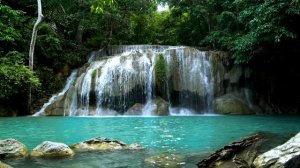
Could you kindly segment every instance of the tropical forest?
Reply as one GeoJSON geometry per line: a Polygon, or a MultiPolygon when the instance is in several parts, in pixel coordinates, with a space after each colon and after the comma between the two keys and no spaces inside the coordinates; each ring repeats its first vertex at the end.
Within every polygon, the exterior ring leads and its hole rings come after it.
{"type": "Polygon", "coordinates": [[[300,0],[294,0],[46,0],[0,0],[0,168],[171,168],[300,168],[300,65],[300,0]]]}

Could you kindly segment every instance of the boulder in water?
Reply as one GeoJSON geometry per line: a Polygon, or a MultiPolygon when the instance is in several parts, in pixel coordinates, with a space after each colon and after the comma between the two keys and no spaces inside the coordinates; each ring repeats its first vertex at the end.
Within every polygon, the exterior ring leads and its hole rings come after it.
{"type": "Polygon", "coordinates": [[[294,157],[285,163],[284,167],[287,168],[299,168],[300,166],[300,155],[299,155],[295,157],[294,157]]]}
{"type": "Polygon", "coordinates": [[[282,168],[287,167],[292,168],[296,168],[300,167],[299,160],[297,160],[297,158],[299,159],[300,157],[300,133],[299,133],[293,137],[285,143],[260,155],[255,159],[253,164],[257,167],[262,168],[282,168]]]}
{"type": "Polygon", "coordinates": [[[251,136],[250,136],[243,139],[239,141],[234,142],[229,145],[223,147],[212,154],[206,159],[203,160],[197,164],[198,168],[233,168],[237,167],[242,168],[250,168],[253,161],[254,160],[257,153],[257,149],[262,143],[263,138],[260,134],[256,134],[251,136]]]}
{"type": "Polygon", "coordinates": [[[31,157],[43,157],[48,158],[65,157],[70,157],[74,155],[74,153],[66,144],[55,142],[48,141],[44,141],[43,143],[34,148],[32,152],[31,153],[31,157]]]}
{"type": "Polygon", "coordinates": [[[156,167],[167,168],[165,167],[178,168],[183,167],[185,164],[183,157],[175,154],[160,154],[162,155],[153,156],[145,159],[145,163],[150,166],[152,167],[156,167]]]}
{"type": "Polygon", "coordinates": [[[12,168],[12,167],[0,161],[0,168],[12,168]]]}
{"type": "Polygon", "coordinates": [[[136,144],[131,144],[129,145],[129,149],[134,150],[139,150],[144,148],[139,144],[135,143],[136,144]]]}
{"type": "Polygon", "coordinates": [[[15,139],[3,139],[5,140],[0,140],[0,158],[2,159],[9,158],[13,158],[24,157],[28,156],[28,151],[26,146],[20,142],[15,139]]]}
{"type": "Polygon", "coordinates": [[[237,115],[241,114],[244,115],[255,114],[255,113],[244,100],[238,97],[233,94],[227,94],[225,95],[220,97],[214,100],[214,108],[217,113],[224,114],[230,114],[237,115]]]}
{"type": "Polygon", "coordinates": [[[138,149],[138,146],[139,146],[140,149],[141,147],[140,145],[129,145],[117,140],[113,140],[106,138],[96,137],[98,138],[95,138],[85,141],[72,145],[71,148],[76,151],[82,152],[87,151],[99,151],[114,150],[133,149],[138,149]]]}
{"type": "Polygon", "coordinates": [[[154,100],[154,104],[152,109],[151,110],[152,114],[158,116],[165,116],[169,115],[169,103],[165,101],[165,100],[160,97],[156,97],[154,100]]]}

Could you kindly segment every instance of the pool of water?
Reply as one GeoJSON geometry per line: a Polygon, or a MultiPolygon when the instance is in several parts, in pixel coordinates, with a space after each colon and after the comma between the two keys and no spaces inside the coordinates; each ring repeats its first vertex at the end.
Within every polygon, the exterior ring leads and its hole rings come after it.
{"type": "Polygon", "coordinates": [[[56,160],[32,159],[6,160],[5,162],[10,164],[15,167],[103,167],[107,168],[114,167],[146,167],[144,160],[145,158],[163,153],[168,154],[174,154],[182,156],[184,163],[183,167],[194,167],[194,164],[200,161],[201,156],[217,149],[233,141],[257,132],[266,132],[274,134],[284,137],[289,137],[300,131],[300,117],[296,116],[186,116],[169,116],[167,117],[108,117],[104,118],[88,117],[32,117],[10,118],[0,118],[0,139],[10,138],[14,138],[20,141],[32,149],[45,140],[65,143],[69,145],[95,137],[105,137],[120,140],[126,143],[138,143],[144,146],[146,150],[138,151],[124,151],[76,154],[73,158],[56,160]]]}

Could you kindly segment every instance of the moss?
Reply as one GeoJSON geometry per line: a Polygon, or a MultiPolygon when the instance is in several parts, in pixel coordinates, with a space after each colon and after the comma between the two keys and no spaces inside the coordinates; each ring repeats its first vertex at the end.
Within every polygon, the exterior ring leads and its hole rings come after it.
{"type": "Polygon", "coordinates": [[[159,87],[163,86],[165,83],[167,79],[167,67],[166,62],[164,58],[164,55],[163,54],[159,54],[155,62],[155,81],[158,86],[159,87]]]}
{"type": "Polygon", "coordinates": [[[94,70],[92,74],[92,79],[95,79],[97,74],[97,70],[94,70]]]}
{"type": "Polygon", "coordinates": [[[220,58],[218,57],[220,57],[218,52],[210,52],[211,56],[210,54],[210,59],[212,66],[212,74],[218,74],[219,70],[220,72],[220,67],[219,63],[222,63],[220,58]]]}

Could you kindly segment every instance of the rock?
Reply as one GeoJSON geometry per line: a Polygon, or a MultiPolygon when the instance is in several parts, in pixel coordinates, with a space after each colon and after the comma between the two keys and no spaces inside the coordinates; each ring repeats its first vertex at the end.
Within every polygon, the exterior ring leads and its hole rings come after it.
{"type": "Polygon", "coordinates": [[[55,142],[48,141],[44,141],[44,142],[33,149],[31,153],[31,157],[43,157],[47,158],[64,157],[70,157],[74,155],[74,153],[66,144],[55,142]]]}
{"type": "Polygon", "coordinates": [[[130,144],[129,147],[129,149],[134,150],[139,150],[144,148],[139,144],[130,144]]]}
{"type": "MultiPolygon", "coordinates": [[[[255,159],[253,164],[257,167],[260,168],[284,168],[286,164],[287,165],[293,165],[293,164],[298,162],[299,164],[299,161],[294,158],[299,158],[300,154],[300,133],[299,133],[293,137],[285,143],[264,153],[260,155],[255,159]]],[[[299,167],[299,165],[298,166],[295,167],[299,167]]]]}
{"type": "Polygon", "coordinates": [[[260,134],[256,134],[251,136],[250,136],[243,139],[239,141],[234,142],[231,144],[223,147],[212,154],[206,159],[203,160],[197,164],[198,168],[250,168],[251,165],[257,153],[257,148],[261,145],[263,138],[260,134]]]}
{"type": "Polygon", "coordinates": [[[144,105],[139,103],[134,104],[131,108],[130,107],[127,111],[127,112],[124,113],[124,115],[135,116],[137,116],[142,115],[142,111],[144,107],[144,105]]]}
{"type": "Polygon", "coordinates": [[[0,168],[12,168],[12,167],[0,161],[0,168]]]}
{"type": "Polygon", "coordinates": [[[243,75],[243,71],[242,66],[236,65],[235,66],[234,65],[230,71],[226,73],[224,78],[229,80],[229,81],[232,85],[233,83],[238,84],[242,75],[243,75]]]}
{"type": "Polygon", "coordinates": [[[121,141],[113,140],[106,138],[96,137],[98,138],[95,138],[82,142],[72,145],[71,147],[73,150],[81,152],[82,151],[99,151],[114,150],[133,149],[140,149],[142,148],[141,145],[135,144],[129,145],[122,142],[121,141]]]}
{"type": "Polygon", "coordinates": [[[240,114],[247,115],[251,114],[255,114],[255,110],[254,112],[247,104],[244,100],[238,97],[233,94],[227,94],[225,95],[220,97],[214,100],[214,108],[217,113],[224,114],[233,114],[235,115],[240,114]]]}
{"type": "Polygon", "coordinates": [[[149,157],[144,160],[146,164],[151,165],[153,167],[168,168],[166,167],[174,168],[178,167],[183,167],[185,164],[184,160],[183,162],[183,157],[179,156],[180,155],[170,154],[161,154],[161,155],[149,157]]]}
{"type": "Polygon", "coordinates": [[[165,116],[169,115],[169,108],[168,108],[169,106],[168,102],[167,102],[163,99],[160,97],[156,97],[154,100],[154,105],[152,109],[151,110],[152,114],[154,115],[161,116],[165,116]]]}
{"type": "Polygon", "coordinates": [[[64,101],[65,96],[61,95],[63,96],[58,96],[53,104],[50,104],[45,110],[44,114],[47,116],[64,116],[64,101]]]}
{"type": "Polygon", "coordinates": [[[3,139],[5,140],[0,140],[0,159],[11,158],[25,157],[28,156],[28,151],[26,146],[20,142],[14,139],[3,139]]]}
{"type": "Polygon", "coordinates": [[[224,52],[213,51],[209,51],[211,65],[212,67],[213,82],[214,94],[217,97],[223,95],[225,87],[224,89],[223,81],[225,76],[226,71],[225,67],[229,66],[230,63],[229,62],[230,58],[228,53],[224,52]]]}
{"type": "Polygon", "coordinates": [[[299,168],[300,166],[300,155],[299,155],[295,157],[294,157],[287,162],[285,163],[284,167],[287,168],[299,168]]]}

